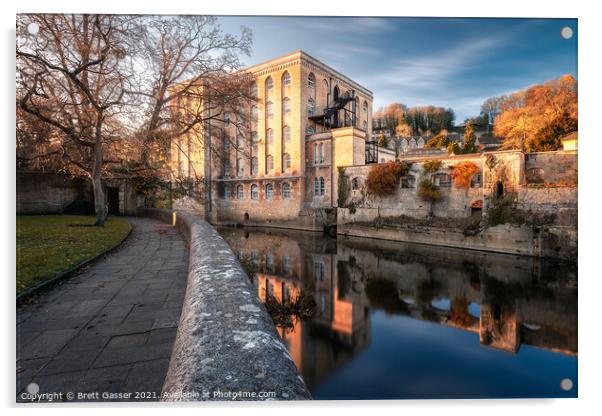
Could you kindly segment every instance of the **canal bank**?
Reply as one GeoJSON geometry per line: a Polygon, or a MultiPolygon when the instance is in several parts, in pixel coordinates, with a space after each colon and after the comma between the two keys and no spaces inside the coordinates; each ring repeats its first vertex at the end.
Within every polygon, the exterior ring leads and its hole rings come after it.
{"type": "Polygon", "coordinates": [[[311,395],[297,370],[290,354],[277,333],[271,318],[257,296],[249,278],[229,246],[210,224],[194,215],[178,211],[151,209],[141,209],[139,214],[159,219],[176,227],[185,237],[189,245],[189,266],[186,292],[175,343],[171,356],[168,373],[163,388],[163,400],[172,401],[215,400],[287,400],[310,399],[311,395]]]}

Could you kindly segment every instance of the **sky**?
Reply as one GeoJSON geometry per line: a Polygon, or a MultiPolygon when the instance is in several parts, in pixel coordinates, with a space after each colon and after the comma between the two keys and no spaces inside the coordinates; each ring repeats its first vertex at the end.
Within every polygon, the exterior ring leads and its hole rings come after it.
{"type": "Polygon", "coordinates": [[[577,77],[577,19],[513,19],[328,17],[249,17],[223,16],[218,19],[224,31],[237,34],[242,24],[253,31],[253,49],[250,57],[242,59],[246,65],[256,64],[301,49],[371,90],[374,95],[374,110],[393,102],[400,102],[409,106],[430,105],[450,107],[456,112],[456,124],[479,114],[481,104],[486,98],[511,92],[567,74],[577,77]],[[571,27],[573,35],[569,40],[560,35],[564,27],[571,27]]]}

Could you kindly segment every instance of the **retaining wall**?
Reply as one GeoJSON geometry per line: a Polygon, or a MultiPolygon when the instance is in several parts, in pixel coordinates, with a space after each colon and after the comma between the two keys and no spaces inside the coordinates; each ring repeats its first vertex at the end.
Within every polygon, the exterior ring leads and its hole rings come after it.
{"type": "Polygon", "coordinates": [[[223,400],[260,400],[271,399],[282,400],[311,399],[311,396],[288,351],[278,335],[272,320],[264,306],[256,295],[256,291],[232,250],[212,226],[202,219],[190,214],[178,211],[151,209],[141,209],[140,214],[173,224],[185,237],[190,245],[187,289],[169,368],[163,389],[163,401],[223,400]],[[269,397],[249,397],[244,394],[272,393],[276,395],[269,397]]]}

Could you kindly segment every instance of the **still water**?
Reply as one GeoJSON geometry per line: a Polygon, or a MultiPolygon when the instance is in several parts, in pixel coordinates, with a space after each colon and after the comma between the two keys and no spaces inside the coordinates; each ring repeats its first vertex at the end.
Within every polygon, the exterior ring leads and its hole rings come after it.
{"type": "Polygon", "coordinates": [[[221,228],[221,232],[236,253],[250,259],[258,271],[253,280],[261,300],[270,296],[280,301],[292,299],[302,290],[309,290],[318,305],[312,319],[295,321],[292,327],[278,329],[315,399],[507,398],[514,397],[577,397],[577,268],[530,258],[355,238],[332,239],[319,234],[278,230],[221,228]]]}

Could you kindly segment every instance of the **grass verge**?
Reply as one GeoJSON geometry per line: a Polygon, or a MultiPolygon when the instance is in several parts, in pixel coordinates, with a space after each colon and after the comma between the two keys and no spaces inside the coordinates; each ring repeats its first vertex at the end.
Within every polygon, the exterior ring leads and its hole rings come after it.
{"type": "Polygon", "coordinates": [[[123,240],[132,227],[126,220],[117,218],[109,218],[104,227],[97,227],[93,226],[95,220],[94,216],[42,215],[40,216],[17,216],[16,237],[17,260],[16,289],[17,294],[72,268],[83,261],[90,259],[113,247],[123,240]]]}

